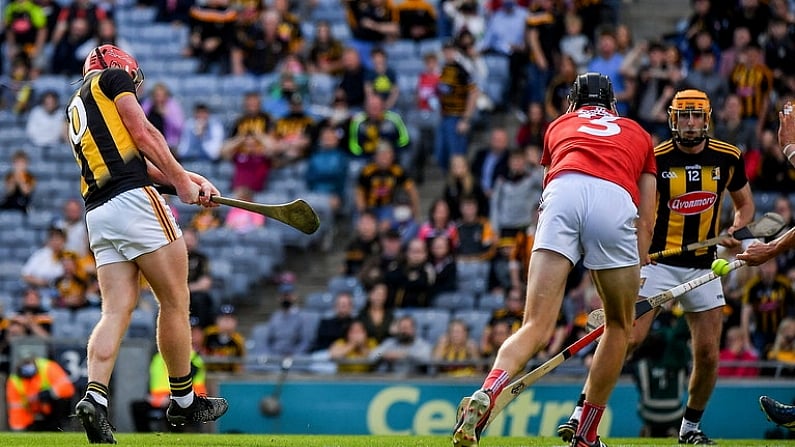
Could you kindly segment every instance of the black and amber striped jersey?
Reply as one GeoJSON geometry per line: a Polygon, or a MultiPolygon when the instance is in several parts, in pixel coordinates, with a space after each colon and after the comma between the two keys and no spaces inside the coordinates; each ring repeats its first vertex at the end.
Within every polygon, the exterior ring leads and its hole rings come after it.
{"type": "Polygon", "coordinates": [[[152,184],[148,176],[145,161],[123,123],[115,105],[115,100],[125,95],[136,94],[134,83],[129,74],[121,69],[107,69],[95,74],[89,75],[72,97],[67,107],[68,132],[75,159],[81,170],[81,194],[85,201],[87,211],[97,207],[122,192],[152,184]]]}
{"type": "Polygon", "coordinates": [[[406,173],[400,165],[394,164],[387,168],[383,168],[375,163],[370,163],[363,168],[360,173],[357,188],[363,193],[366,208],[369,209],[393,205],[396,196],[400,190],[404,190],[413,187],[413,181],[406,173]]]}
{"type": "Polygon", "coordinates": [[[790,280],[784,275],[778,274],[771,280],[764,280],[758,275],[747,282],[743,290],[742,303],[753,307],[753,320],[755,324],[755,332],[766,339],[766,343],[770,344],[774,342],[780,323],[784,318],[792,316],[795,309],[795,295],[792,290],[790,280]]]}
{"type": "MultiPolygon", "coordinates": [[[[723,141],[707,138],[705,148],[697,154],[689,154],[679,149],[673,140],[666,140],[655,148],[655,157],[657,165],[657,181],[658,199],[656,220],[650,253],[680,247],[717,236],[720,230],[721,207],[725,191],[735,192],[747,184],[744,162],[740,149],[723,141]]],[[[677,266],[709,269],[715,257],[716,247],[706,248],[660,259],[659,263],[677,266]]]]}
{"type": "Polygon", "coordinates": [[[476,88],[474,82],[466,69],[461,66],[458,62],[444,64],[439,78],[438,91],[442,114],[448,116],[455,116],[459,117],[464,115],[470,93],[476,88]]]}

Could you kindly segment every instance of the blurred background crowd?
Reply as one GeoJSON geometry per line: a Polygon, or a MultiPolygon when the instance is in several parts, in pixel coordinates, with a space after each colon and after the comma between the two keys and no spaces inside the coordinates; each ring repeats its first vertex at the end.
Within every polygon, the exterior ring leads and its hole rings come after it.
{"type": "MultiPolygon", "coordinates": [[[[185,234],[190,256],[191,310],[195,349],[211,372],[277,371],[282,357],[301,359],[297,366],[311,373],[388,373],[454,376],[481,375],[502,342],[522,321],[526,269],[532,245],[543,172],[538,163],[547,124],[566,110],[568,88],[579,72],[598,71],[612,78],[620,114],[638,120],[657,142],[669,139],[668,107],[675,92],[688,87],[706,91],[712,103],[711,134],[742,149],[758,212],[776,211],[793,225],[795,173],[776,144],[777,110],[795,95],[795,2],[786,0],[678,1],[665,6],[672,25],[653,36],[625,17],[658,12],[660,3],[636,0],[141,0],[8,0],[3,7],[2,72],[0,76],[0,167],[5,183],[0,207],[0,371],[12,374],[10,348],[16,337],[85,339],[98,316],[100,300],[86,234],[76,166],[65,138],[64,108],[80,78],[84,58],[95,45],[111,43],[136,56],[147,77],[139,97],[147,115],[186,168],[204,174],[229,196],[271,204],[303,197],[317,209],[322,223],[317,234],[308,237],[262,216],[231,208],[204,210],[169,200],[185,234]]],[[[728,276],[721,376],[795,376],[795,255],[787,254],[759,267],[728,276]]],[[[600,302],[587,272],[579,266],[571,274],[556,333],[534,363],[541,362],[584,334],[586,316],[600,302]]],[[[657,322],[657,332],[633,358],[687,369],[664,359],[667,349],[688,349],[679,310],[673,305],[657,322]]],[[[129,337],[152,337],[156,302],[142,282],[142,297],[129,337]]],[[[566,367],[578,374],[588,369],[587,349],[566,367]]]]}

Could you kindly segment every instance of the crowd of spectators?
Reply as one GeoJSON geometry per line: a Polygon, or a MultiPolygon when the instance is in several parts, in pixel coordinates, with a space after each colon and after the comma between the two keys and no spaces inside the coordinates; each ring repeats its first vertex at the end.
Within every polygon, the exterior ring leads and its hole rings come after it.
{"type": "MultiPolygon", "coordinates": [[[[795,96],[795,5],[785,0],[739,0],[733,9],[711,0],[694,0],[675,30],[653,39],[634,40],[630,26],[619,21],[615,1],[344,0],[344,32],[326,19],[304,24],[321,2],[154,1],[155,20],[188,29],[183,57],[197,61],[197,74],[212,74],[225,81],[272,76],[273,84],[240,93],[237,113],[173,94],[171,83],[155,82],[139,95],[149,120],[160,130],[179,159],[194,166],[229,166],[229,189],[235,197],[251,200],[273,191],[322,194],[345,237],[344,260],[335,278],[351,282],[348,287],[299,297],[293,278],[278,285],[279,308],[247,338],[238,332],[234,308],[218,305],[232,297],[214,296],[212,265],[198,247],[206,232],[225,227],[245,234],[270,224],[250,214],[212,210],[178,217],[191,244],[191,302],[194,327],[204,336],[196,351],[209,357],[208,367],[234,373],[257,363],[243,358],[309,356],[318,362],[333,362],[337,372],[434,372],[459,375],[479,373],[521,319],[525,272],[532,244],[542,173],[538,162],[547,124],[566,110],[568,87],[578,72],[599,71],[612,77],[621,115],[637,119],[657,142],[668,139],[667,108],[675,91],[693,87],[707,92],[713,105],[713,136],[741,147],[759,212],[774,209],[791,222],[795,170],[777,148],[775,133],[781,103],[795,96]],[[422,188],[429,171],[443,180],[441,190],[422,188]],[[309,79],[316,74],[331,80],[322,95],[309,79]],[[419,61],[408,85],[405,68],[419,61]],[[325,308],[311,300],[325,295],[325,308]],[[396,51],[410,43],[410,55],[396,51]],[[505,125],[518,116],[519,126],[505,125]]],[[[114,10],[133,7],[79,0],[63,5],[49,1],[14,0],[5,8],[5,60],[0,112],[15,115],[27,125],[28,144],[9,152],[1,213],[30,211],[39,181],[28,161],[31,153],[65,145],[59,112],[65,99],[54,91],[34,91],[36,77],[54,74],[79,76],[86,50],[98,43],[114,43],[136,55],[135,46],[120,37],[114,10]]],[[[795,258],[790,254],[725,280],[727,300],[722,375],[792,374],[795,258]],[[785,367],[737,365],[737,361],[770,359],[785,367]]],[[[63,216],[46,231],[46,242],[29,257],[21,272],[12,308],[3,308],[0,343],[6,354],[9,341],[18,335],[51,336],[49,311],[95,309],[100,303],[78,201],[64,202],[63,216]]],[[[581,335],[595,295],[587,273],[575,268],[554,338],[534,362],[544,359],[581,335]]]]}

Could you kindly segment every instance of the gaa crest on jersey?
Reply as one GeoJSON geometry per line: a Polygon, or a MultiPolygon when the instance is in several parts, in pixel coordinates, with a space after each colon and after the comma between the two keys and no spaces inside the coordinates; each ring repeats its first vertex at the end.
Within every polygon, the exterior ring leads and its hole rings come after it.
{"type": "Polygon", "coordinates": [[[714,167],[713,167],[711,171],[711,176],[713,181],[717,181],[720,180],[720,167],[718,166],[714,167]]]}
{"type": "Polygon", "coordinates": [[[671,211],[684,215],[693,215],[702,213],[713,207],[717,201],[717,194],[709,191],[693,191],[673,198],[668,201],[668,206],[671,211]]]}

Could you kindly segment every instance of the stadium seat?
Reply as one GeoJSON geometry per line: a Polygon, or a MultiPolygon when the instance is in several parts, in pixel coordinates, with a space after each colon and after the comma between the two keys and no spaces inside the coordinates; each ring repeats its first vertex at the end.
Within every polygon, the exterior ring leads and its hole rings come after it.
{"type": "Polygon", "coordinates": [[[308,337],[313,343],[317,333],[317,329],[319,325],[321,320],[325,314],[321,311],[305,309],[301,309],[300,312],[304,321],[303,332],[305,337],[308,337]]]}
{"type": "Polygon", "coordinates": [[[417,76],[424,71],[424,63],[422,59],[418,57],[411,57],[399,61],[399,63],[394,66],[394,68],[398,76],[404,75],[413,76],[417,76]]]}
{"type": "Polygon", "coordinates": [[[239,101],[245,93],[252,91],[257,91],[260,85],[260,80],[258,77],[245,75],[243,76],[226,76],[222,79],[220,92],[223,96],[234,96],[239,101]]]}
{"type": "Polygon", "coordinates": [[[444,292],[437,295],[433,300],[433,307],[450,310],[451,311],[458,309],[475,309],[475,296],[469,292],[461,291],[455,291],[453,292],[444,292]]]}
{"type": "Polygon", "coordinates": [[[405,59],[416,58],[419,53],[419,46],[414,41],[406,39],[400,39],[388,44],[383,47],[387,54],[391,66],[396,66],[402,63],[405,59]]]}
{"type": "Polygon", "coordinates": [[[492,311],[498,309],[503,308],[505,299],[503,294],[492,293],[488,293],[480,296],[477,302],[477,309],[492,311]]]}
{"type": "Polygon", "coordinates": [[[452,318],[461,320],[469,327],[470,338],[478,343],[486,326],[491,318],[491,312],[486,310],[474,309],[468,310],[459,310],[454,312],[452,318]]]}
{"type": "Polygon", "coordinates": [[[34,90],[38,98],[44,91],[50,90],[56,92],[59,96],[60,103],[65,103],[68,95],[73,88],[66,76],[59,75],[41,75],[33,81],[34,90]]]}
{"type": "Polygon", "coordinates": [[[487,288],[490,269],[490,263],[487,261],[457,261],[457,286],[458,290],[467,291],[476,295],[484,294],[487,288]]]}
{"type": "Polygon", "coordinates": [[[756,211],[757,215],[761,215],[765,213],[773,210],[773,205],[776,198],[779,194],[772,192],[753,192],[754,202],[756,206],[756,211]]]}
{"type": "Polygon", "coordinates": [[[254,229],[239,236],[240,240],[246,245],[256,247],[262,256],[266,256],[272,260],[275,266],[281,265],[284,261],[285,257],[284,248],[283,244],[278,234],[274,231],[267,227],[254,229]]]}
{"type": "Polygon", "coordinates": [[[442,41],[439,39],[428,39],[420,41],[419,55],[423,56],[427,53],[440,53],[442,49],[442,41]]]}
{"type": "Polygon", "coordinates": [[[309,91],[309,99],[312,104],[330,105],[333,99],[335,90],[337,85],[337,80],[332,76],[320,73],[318,73],[309,75],[308,85],[309,91]]]}
{"type": "Polygon", "coordinates": [[[5,315],[9,314],[16,308],[13,296],[5,291],[0,290],[0,313],[5,315]]]}
{"type": "Polygon", "coordinates": [[[49,312],[53,320],[51,333],[52,337],[59,340],[68,339],[83,340],[85,337],[84,331],[81,325],[76,322],[76,314],[67,309],[53,309],[49,312]]]}
{"type": "Polygon", "coordinates": [[[407,315],[412,317],[417,327],[417,334],[429,343],[434,344],[447,329],[447,325],[450,321],[450,312],[446,309],[418,308],[398,308],[394,310],[395,320],[407,315]]]}
{"type": "Polygon", "coordinates": [[[0,225],[4,230],[12,228],[16,228],[25,224],[26,217],[23,212],[14,210],[2,210],[0,213],[0,225]]]}
{"type": "MultiPolygon", "coordinates": [[[[39,231],[46,230],[52,224],[54,217],[54,213],[48,210],[39,210],[29,209],[26,218],[27,225],[31,228],[39,231]]],[[[0,226],[3,225],[0,218],[0,226]]]]}
{"type": "Polygon", "coordinates": [[[332,23],[331,28],[331,33],[333,37],[340,41],[344,43],[351,39],[352,35],[350,28],[347,23],[340,22],[338,23],[332,23]]]}
{"type": "Polygon", "coordinates": [[[333,308],[335,295],[333,293],[326,291],[317,291],[315,292],[311,292],[306,295],[303,301],[303,305],[304,309],[314,311],[319,311],[324,314],[332,310],[333,308]]]}
{"type": "Polygon", "coordinates": [[[437,342],[438,338],[446,331],[450,318],[450,312],[445,309],[437,309],[428,308],[424,309],[417,309],[411,312],[417,325],[418,333],[421,337],[433,345],[437,342]]]}
{"type": "Polygon", "coordinates": [[[75,326],[77,326],[82,335],[82,338],[88,338],[97,322],[101,319],[101,309],[92,307],[90,308],[84,308],[75,312],[74,321],[75,326]]]}
{"type": "Polygon", "coordinates": [[[155,316],[150,311],[144,310],[139,308],[139,309],[134,310],[128,330],[126,334],[126,338],[137,338],[150,339],[154,337],[155,333],[155,316]]]}
{"type": "Polygon", "coordinates": [[[333,296],[340,292],[345,291],[352,293],[356,293],[357,289],[362,289],[362,285],[358,278],[354,276],[337,275],[332,277],[327,284],[328,290],[333,296]]]}
{"type": "Polygon", "coordinates": [[[247,338],[246,336],[246,349],[247,355],[259,355],[265,353],[264,347],[267,343],[266,339],[268,327],[268,322],[261,322],[254,325],[251,329],[247,338]]]}

